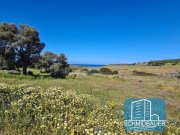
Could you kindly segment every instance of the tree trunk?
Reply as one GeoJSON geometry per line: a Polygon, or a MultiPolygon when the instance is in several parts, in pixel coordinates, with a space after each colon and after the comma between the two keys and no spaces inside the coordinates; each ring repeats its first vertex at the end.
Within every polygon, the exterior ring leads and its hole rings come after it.
{"type": "Polygon", "coordinates": [[[25,65],[23,68],[23,75],[27,75],[27,67],[25,65]]]}

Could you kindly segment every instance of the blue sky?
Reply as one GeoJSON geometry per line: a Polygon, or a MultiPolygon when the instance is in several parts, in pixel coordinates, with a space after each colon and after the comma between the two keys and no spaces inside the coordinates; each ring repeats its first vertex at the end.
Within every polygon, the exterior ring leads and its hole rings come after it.
{"type": "Polygon", "coordinates": [[[6,21],[7,22],[13,22],[16,24],[27,24],[37,28],[40,33],[41,40],[46,43],[46,47],[44,51],[49,50],[58,53],[62,52],[66,54],[69,60],[69,63],[88,64],[100,64],[123,63],[139,62],[160,59],[180,58],[180,0],[0,0],[0,22],[6,21]]]}

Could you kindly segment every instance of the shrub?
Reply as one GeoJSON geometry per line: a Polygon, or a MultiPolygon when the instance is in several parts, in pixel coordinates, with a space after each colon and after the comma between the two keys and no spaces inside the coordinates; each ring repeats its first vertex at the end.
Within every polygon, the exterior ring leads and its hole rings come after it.
{"type": "Polygon", "coordinates": [[[101,68],[99,72],[99,73],[107,75],[111,75],[118,74],[118,71],[113,71],[107,68],[101,68]]]}
{"type": "Polygon", "coordinates": [[[74,79],[78,76],[75,74],[70,74],[69,73],[68,78],[74,79]]]}
{"type": "Polygon", "coordinates": [[[87,73],[89,72],[89,70],[85,68],[86,69],[80,69],[80,72],[87,73]]]}
{"type": "Polygon", "coordinates": [[[113,71],[113,74],[118,74],[118,71],[113,71]]]}
{"type": "Polygon", "coordinates": [[[61,78],[65,78],[71,71],[72,70],[68,67],[63,67],[65,66],[61,63],[54,63],[50,68],[50,72],[52,77],[59,78],[57,77],[61,78]]]}
{"type": "Polygon", "coordinates": [[[161,66],[167,64],[165,62],[157,61],[151,61],[146,64],[149,66],[161,66]]]}
{"type": "Polygon", "coordinates": [[[145,76],[158,76],[156,74],[148,73],[140,71],[134,70],[133,73],[134,75],[145,76]]]}
{"type": "Polygon", "coordinates": [[[175,62],[173,63],[171,64],[173,65],[178,65],[179,62],[175,62]]]}
{"type": "Polygon", "coordinates": [[[179,74],[177,77],[179,80],[180,78],[180,71],[179,74]]]}
{"type": "Polygon", "coordinates": [[[107,68],[101,68],[99,72],[102,74],[109,75],[113,74],[111,70],[107,68]]]}
{"type": "Polygon", "coordinates": [[[26,74],[33,76],[34,75],[32,71],[28,71],[28,73],[26,74]]]}
{"type": "Polygon", "coordinates": [[[164,65],[168,63],[172,63],[172,65],[175,65],[179,63],[180,61],[180,59],[167,59],[163,60],[159,60],[147,62],[149,63],[147,65],[155,66],[159,66],[164,65]]]}
{"type": "Polygon", "coordinates": [[[99,71],[95,69],[93,69],[89,71],[89,74],[99,73],[99,71]]]}

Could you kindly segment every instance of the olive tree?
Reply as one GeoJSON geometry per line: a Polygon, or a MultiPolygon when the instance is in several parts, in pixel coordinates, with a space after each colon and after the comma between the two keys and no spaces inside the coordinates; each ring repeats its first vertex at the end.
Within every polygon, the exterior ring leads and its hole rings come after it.
{"type": "Polygon", "coordinates": [[[27,74],[27,67],[33,64],[35,60],[40,57],[40,54],[42,50],[45,46],[45,44],[40,41],[39,33],[38,32],[35,28],[27,26],[28,25],[21,25],[18,27],[17,28],[15,24],[2,23],[0,26],[0,55],[8,61],[13,63],[17,68],[22,67],[23,69],[23,74],[27,74]]]}

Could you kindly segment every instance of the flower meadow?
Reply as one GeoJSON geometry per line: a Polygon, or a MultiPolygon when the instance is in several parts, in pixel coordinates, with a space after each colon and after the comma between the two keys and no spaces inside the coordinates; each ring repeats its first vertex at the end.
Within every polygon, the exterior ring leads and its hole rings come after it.
{"type": "Polygon", "coordinates": [[[46,89],[36,86],[32,87],[27,85],[9,85],[2,83],[4,84],[0,84],[0,134],[17,135],[22,135],[26,134],[31,135],[83,135],[114,135],[137,134],[143,134],[147,135],[149,134],[176,135],[180,134],[180,128],[176,126],[178,124],[168,123],[167,129],[162,133],[145,132],[139,133],[130,133],[124,130],[123,125],[123,111],[118,108],[118,103],[113,101],[109,101],[106,105],[102,105],[99,100],[95,97],[91,95],[83,94],[78,94],[72,90],[67,90],[61,87],[50,87],[46,89]]]}

